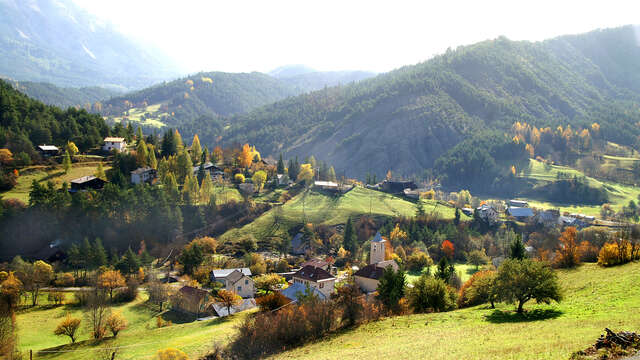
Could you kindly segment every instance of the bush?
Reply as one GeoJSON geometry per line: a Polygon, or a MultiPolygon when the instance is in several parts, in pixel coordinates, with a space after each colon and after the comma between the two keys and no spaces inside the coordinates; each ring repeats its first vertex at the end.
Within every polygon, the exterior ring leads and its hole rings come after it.
{"type": "Polygon", "coordinates": [[[172,325],[172,323],[173,322],[164,320],[161,316],[157,316],[156,319],[156,324],[158,328],[160,328],[167,327],[172,325]]]}
{"type": "Polygon", "coordinates": [[[48,301],[57,305],[59,305],[63,303],[65,298],[65,294],[63,292],[57,291],[50,291],[47,297],[48,301]]]}
{"type": "Polygon", "coordinates": [[[598,261],[599,250],[598,247],[592,244],[588,241],[582,241],[579,246],[580,261],[585,262],[594,263],[598,261]]]}
{"type": "Polygon", "coordinates": [[[610,243],[605,244],[600,251],[598,257],[598,264],[605,267],[617,265],[626,263],[632,261],[632,254],[631,247],[628,241],[622,239],[622,241],[610,243]]]}
{"type": "Polygon", "coordinates": [[[234,182],[240,184],[245,182],[245,178],[243,174],[242,174],[239,173],[234,175],[234,182]]]}
{"type": "Polygon", "coordinates": [[[111,331],[113,337],[116,337],[119,332],[127,327],[127,322],[125,318],[118,312],[114,312],[107,318],[106,323],[107,328],[111,331]]]}
{"type": "Polygon", "coordinates": [[[267,295],[256,298],[256,302],[261,312],[271,311],[279,308],[285,305],[291,301],[279,292],[274,292],[267,295]]]}
{"type": "Polygon", "coordinates": [[[157,359],[160,360],[187,360],[189,359],[187,355],[183,352],[180,350],[172,348],[166,348],[168,349],[159,350],[157,354],[157,359]]]}
{"type": "Polygon", "coordinates": [[[455,290],[451,288],[441,279],[434,278],[427,275],[423,275],[414,283],[414,287],[409,291],[408,296],[409,303],[414,312],[420,313],[423,312],[438,312],[451,310],[455,308],[456,300],[456,294],[455,290]]]}
{"type": "Polygon", "coordinates": [[[58,277],[55,282],[56,285],[62,287],[70,287],[74,286],[75,283],[75,279],[72,273],[67,272],[58,276],[58,277]]]}
{"type": "Polygon", "coordinates": [[[481,271],[476,273],[460,288],[457,304],[459,308],[473,306],[489,302],[491,302],[493,308],[493,302],[495,301],[494,284],[496,275],[496,271],[481,271]]]}
{"type": "Polygon", "coordinates": [[[412,255],[407,258],[407,268],[411,271],[420,271],[424,268],[433,265],[433,262],[429,255],[424,252],[420,251],[415,251],[412,255]]]}
{"type": "Polygon", "coordinates": [[[115,296],[113,301],[120,303],[125,302],[130,302],[136,299],[138,294],[139,283],[137,279],[131,276],[126,283],[126,288],[118,291],[115,296]]]}

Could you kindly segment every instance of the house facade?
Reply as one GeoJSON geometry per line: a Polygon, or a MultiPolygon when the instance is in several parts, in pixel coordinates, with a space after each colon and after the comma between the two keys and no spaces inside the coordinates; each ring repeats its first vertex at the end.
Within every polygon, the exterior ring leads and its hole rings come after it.
{"type": "Polygon", "coordinates": [[[370,264],[357,271],[354,275],[354,281],[364,293],[370,293],[376,291],[379,283],[379,280],[387,267],[391,267],[395,272],[399,268],[397,264],[394,260],[385,260],[385,254],[386,240],[378,232],[371,242],[370,257],[370,264]]]}
{"type": "Polygon", "coordinates": [[[322,293],[327,300],[334,291],[335,282],[336,278],[334,277],[327,271],[310,265],[307,265],[295,273],[292,278],[293,285],[300,284],[304,286],[308,286],[313,289],[317,289],[321,293],[322,293]]]}
{"type": "Polygon", "coordinates": [[[71,181],[71,186],[68,192],[74,193],[80,191],[85,191],[90,189],[99,190],[103,188],[106,181],[103,180],[94,176],[90,175],[91,176],[86,176],[72,180],[71,181]]]}
{"type": "Polygon", "coordinates": [[[134,184],[151,183],[157,176],[157,171],[150,167],[145,167],[143,168],[139,168],[131,172],[131,183],[134,184]]]}
{"type": "Polygon", "coordinates": [[[42,157],[48,157],[55,156],[59,154],[59,148],[53,145],[39,145],[37,148],[42,157]]]}
{"type": "Polygon", "coordinates": [[[227,269],[213,270],[210,275],[211,281],[222,283],[223,289],[228,291],[232,291],[244,298],[253,298],[255,295],[255,285],[253,280],[251,277],[251,272],[249,268],[237,268],[233,269],[227,269]]]}
{"type": "Polygon", "coordinates": [[[209,315],[208,306],[213,300],[212,296],[208,291],[188,286],[183,286],[177,293],[171,303],[174,310],[194,315],[198,317],[205,315],[209,315]]]}
{"type": "Polygon", "coordinates": [[[117,150],[121,152],[125,151],[127,146],[127,145],[124,138],[120,137],[107,137],[104,139],[104,143],[102,147],[102,150],[106,151],[117,150]]]}

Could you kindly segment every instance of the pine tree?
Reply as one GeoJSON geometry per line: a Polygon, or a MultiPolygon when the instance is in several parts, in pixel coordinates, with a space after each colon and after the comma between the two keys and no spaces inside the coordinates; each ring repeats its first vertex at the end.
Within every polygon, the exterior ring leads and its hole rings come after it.
{"type": "Polygon", "coordinates": [[[179,201],[180,194],[177,182],[172,172],[168,172],[165,177],[163,182],[164,186],[164,190],[173,203],[175,203],[179,201]]]}
{"type": "Polygon", "coordinates": [[[174,130],[170,129],[164,134],[161,146],[161,155],[164,157],[168,157],[177,153],[177,149],[174,130]]]}
{"type": "Polygon", "coordinates": [[[65,174],[67,174],[71,169],[72,165],[70,156],[68,151],[65,151],[64,155],[63,156],[63,163],[62,163],[65,174]]]}
{"type": "Polygon", "coordinates": [[[458,208],[456,208],[455,212],[454,223],[457,227],[458,224],[459,226],[461,214],[460,213],[460,209],[458,208]]]}
{"type": "Polygon", "coordinates": [[[142,139],[143,139],[143,135],[142,128],[143,127],[139,126],[137,128],[137,133],[136,138],[138,141],[142,139]]]}
{"type": "Polygon", "coordinates": [[[107,255],[100,238],[96,238],[96,239],[92,248],[92,263],[93,267],[98,268],[101,266],[107,265],[107,255]]]}
{"type": "Polygon", "coordinates": [[[201,162],[202,150],[198,135],[196,133],[193,138],[192,144],[191,147],[191,156],[192,162],[193,164],[197,164],[201,162]]]}
{"type": "Polygon", "coordinates": [[[158,163],[155,154],[155,150],[149,145],[150,148],[148,154],[148,163],[147,161],[148,166],[154,169],[157,169],[158,165],[158,163]]]}
{"type": "Polygon", "coordinates": [[[315,171],[317,167],[317,162],[314,156],[312,155],[307,159],[307,163],[310,164],[311,164],[311,168],[315,171]]]}
{"type": "Polygon", "coordinates": [[[192,174],[193,168],[190,156],[184,151],[181,151],[177,158],[177,181],[180,183],[184,183],[186,177],[192,174]]]}
{"type": "Polygon", "coordinates": [[[351,217],[349,217],[345,226],[343,241],[343,247],[353,255],[357,249],[357,241],[354,227],[352,221],[351,217]]]}
{"type": "Polygon", "coordinates": [[[285,173],[285,169],[283,160],[282,153],[280,153],[279,158],[277,165],[277,174],[283,174],[285,173]]]}
{"type": "Polygon", "coordinates": [[[516,236],[513,242],[511,243],[510,248],[510,258],[512,259],[516,259],[521,260],[525,258],[526,254],[526,250],[521,237],[520,235],[516,235],[516,236]]]}
{"type": "Polygon", "coordinates": [[[148,149],[144,139],[140,139],[137,144],[136,149],[136,162],[139,167],[144,167],[147,165],[148,155],[148,149]]]}
{"type": "Polygon", "coordinates": [[[419,198],[416,204],[416,217],[423,217],[425,214],[424,206],[421,200],[419,198]]]}
{"type": "Polygon", "coordinates": [[[79,249],[79,253],[81,257],[81,266],[86,270],[90,267],[91,263],[90,261],[93,257],[93,250],[88,238],[85,237],[79,249]]]}
{"type": "Polygon", "coordinates": [[[177,152],[180,152],[184,150],[184,144],[181,136],[178,130],[176,129],[175,128],[174,136],[176,147],[177,152]]]}
{"type": "Polygon", "coordinates": [[[333,167],[334,166],[331,166],[328,171],[328,180],[331,181],[336,182],[337,180],[335,171],[333,167]]]}
{"type": "Polygon", "coordinates": [[[132,274],[137,273],[141,265],[140,259],[138,257],[129,247],[126,253],[125,253],[116,266],[116,269],[121,271],[124,274],[132,274]]]}

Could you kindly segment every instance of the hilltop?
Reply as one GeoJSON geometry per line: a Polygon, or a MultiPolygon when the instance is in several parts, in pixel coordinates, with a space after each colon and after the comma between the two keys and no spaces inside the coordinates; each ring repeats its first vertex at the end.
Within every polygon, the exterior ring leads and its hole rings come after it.
{"type": "Polygon", "coordinates": [[[640,118],[637,108],[639,79],[636,75],[640,63],[640,49],[636,45],[633,26],[597,31],[581,35],[561,37],[543,42],[515,42],[502,37],[449,51],[426,62],[403,68],[349,85],[329,88],[283,100],[229,119],[231,127],[223,133],[225,143],[249,142],[259,147],[266,156],[283,152],[286,157],[312,155],[335,164],[337,172],[346,171],[347,176],[363,176],[367,171],[382,176],[389,169],[400,175],[419,175],[450,149],[483,130],[506,132],[517,120],[540,126],[570,126],[579,129],[598,121],[605,139],[625,145],[634,145],[640,130],[635,124],[640,118]]]}

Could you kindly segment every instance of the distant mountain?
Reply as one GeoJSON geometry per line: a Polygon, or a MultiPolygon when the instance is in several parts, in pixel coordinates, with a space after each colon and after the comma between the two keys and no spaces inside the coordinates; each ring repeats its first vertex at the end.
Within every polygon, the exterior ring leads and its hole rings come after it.
{"type": "Polygon", "coordinates": [[[123,93],[116,90],[98,87],[84,87],[80,88],[60,87],[47,83],[23,81],[17,81],[5,79],[8,83],[12,84],[14,88],[25,94],[46,104],[64,108],[68,107],[77,106],[98,111],[96,103],[101,102],[123,93]]]}
{"type": "Polygon", "coordinates": [[[169,82],[161,83],[145,89],[116,97],[104,102],[102,111],[103,115],[114,118],[136,121],[130,114],[134,112],[145,112],[145,118],[160,122],[165,125],[180,128],[184,136],[191,136],[195,131],[199,131],[201,136],[219,133],[223,123],[223,117],[246,112],[261,106],[298,94],[294,88],[268,75],[256,72],[247,73],[204,72],[169,82]]]}
{"type": "Polygon", "coordinates": [[[277,78],[284,78],[296,76],[311,73],[317,72],[317,70],[301,64],[295,65],[287,65],[279,67],[267,73],[270,75],[277,78]]]}
{"type": "Polygon", "coordinates": [[[25,81],[46,82],[65,87],[94,86],[115,86],[125,89],[140,88],[177,75],[176,67],[166,60],[166,56],[151,47],[140,45],[116,31],[110,26],[102,22],[81,9],[71,0],[0,0],[0,76],[25,81]]]}
{"type": "Polygon", "coordinates": [[[570,125],[574,128],[586,127],[595,121],[601,125],[601,134],[612,141],[628,145],[638,145],[640,113],[637,107],[640,98],[640,53],[634,28],[628,27],[596,31],[582,35],[566,36],[542,42],[517,42],[502,38],[459,48],[420,64],[409,66],[349,85],[324,89],[284,100],[229,119],[231,126],[222,135],[227,144],[248,142],[257,146],[264,155],[276,155],[282,151],[286,157],[314,155],[335,165],[338,172],[361,177],[367,172],[376,173],[380,179],[388,169],[399,175],[419,174],[434,165],[435,161],[459,143],[485,130],[505,133],[517,120],[538,126],[570,125]]]}
{"type": "Polygon", "coordinates": [[[311,72],[288,77],[281,77],[280,80],[290,85],[301,93],[310,91],[319,90],[325,87],[330,87],[340,85],[345,85],[372,77],[376,75],[375,73],[362,71],[330,71],[328,72],[311,72]]]}

